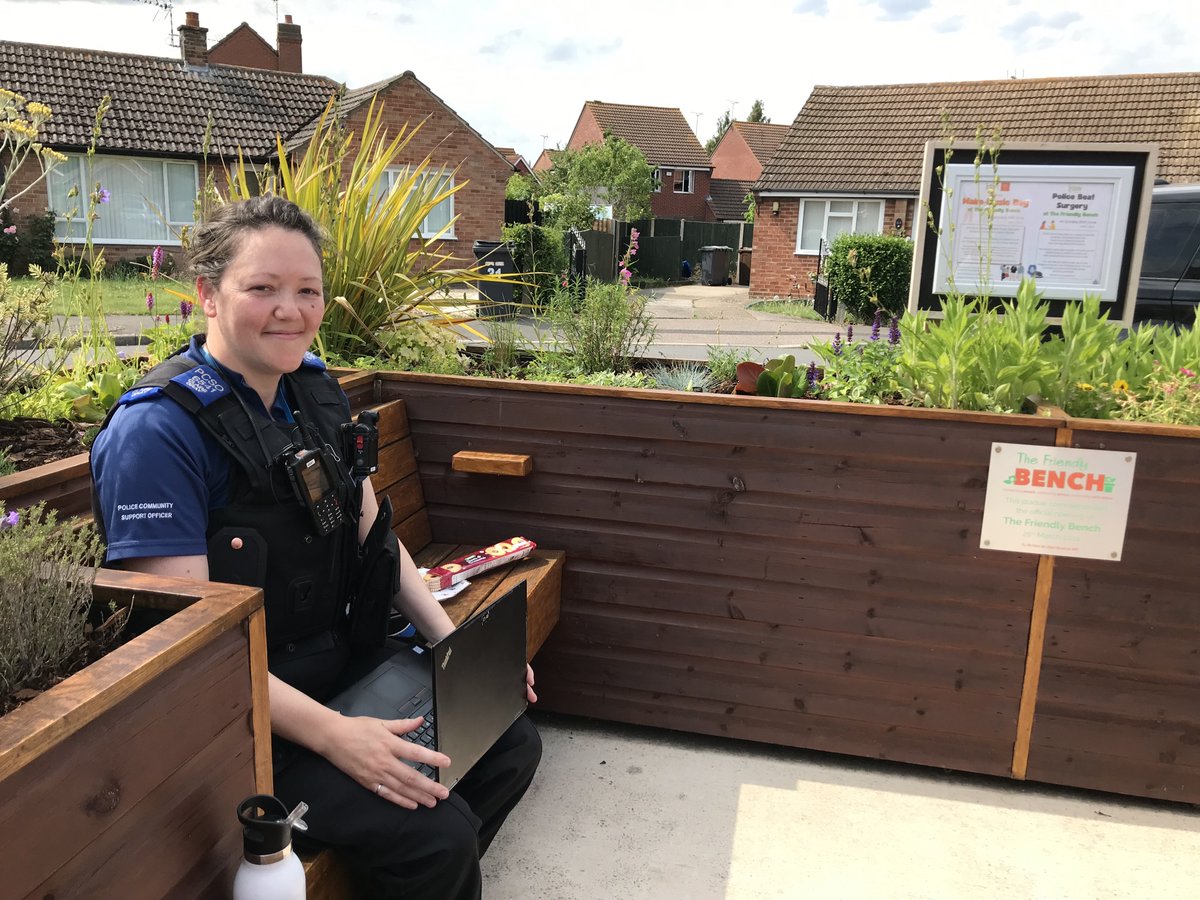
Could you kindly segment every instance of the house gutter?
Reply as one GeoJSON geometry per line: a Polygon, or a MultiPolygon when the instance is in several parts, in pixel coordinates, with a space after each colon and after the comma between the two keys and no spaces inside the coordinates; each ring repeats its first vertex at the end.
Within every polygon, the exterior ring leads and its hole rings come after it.
{"type": "Polygon", "coordinates": [[[754,191],[758,196],[766,198],[774,197],[779,198],[807,198],[814,197],[855,199],[865,197],[902,198],[919,198],[919,192],[908,190],[867,190],[854,192],[848,191],[796,190],[776,190],[754,191]]]}

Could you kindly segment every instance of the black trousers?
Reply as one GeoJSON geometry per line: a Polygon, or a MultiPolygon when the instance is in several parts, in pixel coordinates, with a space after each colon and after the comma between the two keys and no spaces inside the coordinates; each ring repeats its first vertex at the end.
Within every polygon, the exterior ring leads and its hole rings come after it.
{"type": "Polygon", "coordinates": [[[522,715],[453,789],[449,797],[430,808],[405,809],[377,796],[318,755],[302,750],[275,778],[275,794],[291,809],[301,800],[311,807],[304,818],[310,829],[304,836],[295,835],[298,847],[333,847],[354,872],[366,897],[443,900],[481,898],[480,860],[511,810],[516,806],[531,782],[541,756],[541,739],[531,722],[522,715]]]}

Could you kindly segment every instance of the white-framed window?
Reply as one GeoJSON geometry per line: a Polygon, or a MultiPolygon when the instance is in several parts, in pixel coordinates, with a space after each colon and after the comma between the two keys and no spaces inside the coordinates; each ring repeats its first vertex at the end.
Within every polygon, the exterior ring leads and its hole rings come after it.
{"type": "Polygon", "coordinates": [[[662,170],[658,168],[655,168],[652,173],[652,191],[655,193],[660,193],[662,188],[662,170]]]}
{"type": "Polygon", "coordinates": [[[95,205],[96,218],[92,232],[93,241],[106,244],[158,244],[179,246],[179,230],[194,223],[194,208],[198,187],[198,165],[191,161],[97,155],[92,158],[90,178],[86,155],[68,153],[68,161],[54,168],[47,180],[50,206],[56,213],[55,237],[67,243],[78,243],[85,239],[90,196],[99,184],[104,201],[95,205]]]}
{"type": "Polygon", "coordinates": [[[694,189],[694,170],[688,169],[679,169],[675,171],[673,187],[674,193],[693,193],[694,189]]]}
{"type": "MultiPolygon", "coordinates": [[[[455,194],[451,194],[442,200],[422,222],[419,236],[425,238],[432,237],[444,228],[448,228],[440,239],[455,239],[453,222],[455,194]]],[[[385,168],[384,177],[376,189],[391,192],[408,180],[410,173],[409,167],[401,166],[385,168]]],[[[418,185],[432,179],[438,179],[438,192],[447,191],[455,186],[453,174],[439,170],[426,170],[418,176],[418,185]]]]}
{"type": "Polygon", "coordinates": [[[851,199],[831,199],[801,199],[795,253],[815,255],[819,252],[822,239],[827,245],[842,233],[867,234],[882,234],[883,200],[851,199]]]}

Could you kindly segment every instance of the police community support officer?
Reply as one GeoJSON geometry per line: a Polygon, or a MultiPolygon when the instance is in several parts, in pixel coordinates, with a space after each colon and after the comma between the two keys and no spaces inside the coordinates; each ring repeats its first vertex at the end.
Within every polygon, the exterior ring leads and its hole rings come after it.
{"type": "MultiPolygon", "coordinates": [[[[301,209],[280,197],[264,197],[227,205],[194,230],[189,241],[197,293],[209,331],[146,376],[114,409],[93,446],[94,503],[108,542],[107,564],[149,573],[259,584],[264,588],[269,649],[271,723],[276,745],[275,791],[289,807],[307,801],[308,841],[336,848],[368,884],[373,897],[480,897],[479,858],[527,788],[540,758],[540,737],[522,716],[451,793],[407,763],[448,764],[446,756],[404,739],[421,720],[386,721],[367,717],[346,717],[320,704],[375,661],[353,649],[344,612],[360,549],[380,511],[370,480],[355,475],[343,461],[341,434],[349,418],[349,403],[310,349],[324,311],[320,230],[301,209]],[[288,469],[299,457],[314,463],[311,495],[306,498],[288,469]]],[[[399,549],[399,589],[392,601],[428,639],[438,640],[454,627],[429,592],[407,551],[399,549]]]]}

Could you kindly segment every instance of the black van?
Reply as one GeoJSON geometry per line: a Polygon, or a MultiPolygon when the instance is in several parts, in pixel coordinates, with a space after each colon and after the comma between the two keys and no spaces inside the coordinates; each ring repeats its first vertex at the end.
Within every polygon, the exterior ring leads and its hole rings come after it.
{"type": "Polygon", "coordinates": [[[1172,323],[1177,326],[1191,326],[1195,322],[1197,305],[1200,301],[1200,185],[1165,185],[1154,186],[1134,315],[1134,322],[1172,323]]]}

